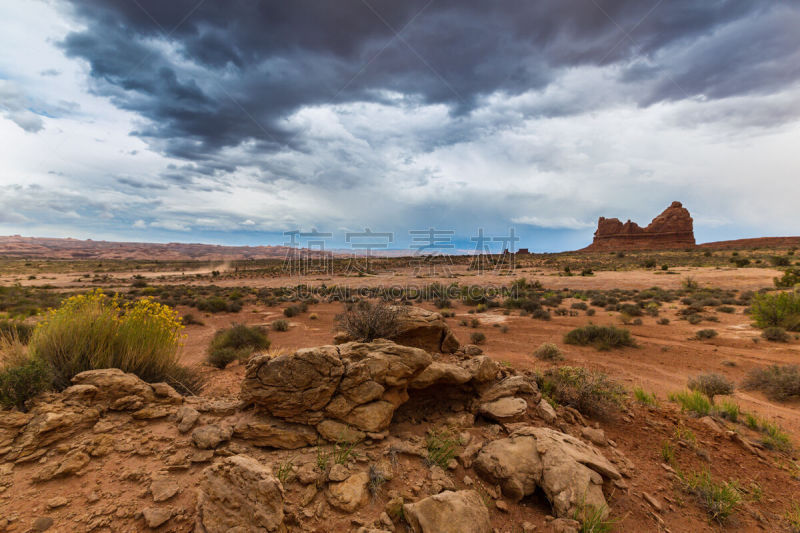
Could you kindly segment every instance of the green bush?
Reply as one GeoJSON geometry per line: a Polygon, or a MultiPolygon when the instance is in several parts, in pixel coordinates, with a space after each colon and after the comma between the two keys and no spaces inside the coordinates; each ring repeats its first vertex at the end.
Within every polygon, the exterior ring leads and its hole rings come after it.
{"type": "Polygon", "coordinates": [[[774,342],[789,342],[790,337],[786,330],[781,327],[772,326],[764,329],[761,335],[766,340],[774,342]]]}
{"type": "Polygon", "coordinates": [[[796,268],[792,269],[787,269],[783,274],[781,278],[774,278],[774,283],[777,288],[792,288],[800,284],[800,268],[796,268]]]}
{"type": "Polygon", "coordinates": [[[757,293],[753,298],[750,307],[750,313],[759,328],[764,328],[772,326],[781,327],[789,331],[800,331],[800,292],[757,293]]]}
{"type": "Polygon", "coordinates": [[[560,360],[564,358],[562,353],[556,344],[550,343],[542,343],[534,352],[534,356],[541,360],[555,361],[560,360]]]}
{"type": "Polygon", "coordinates": [[[581,367],[564,366],[550,369],[536,376],[537,384],[544,395],[559,404],[570,406],[585,414],[595,416],[604,416],[622,407],[626,397],[625,389],[602,373],[591,371],[581,367]]]}
{"type": "Polygon", "coordinates": [[[64,301],[60,307],[52,311],[36,327],[30,340],[30,355],[47,363],[51,370],[55,387],[59,390],[70,385],[73,376],[86,370],[116,368],[135,374],[148,383],[165,381],[182,390],[196,390],[199,386],[198,380],[179,364],[182,325],[177,313],[172,309],[146,298],[120,305],[117,300],[97,290],[87,294],[74,296],[64,301]]]}
{"type": "Polygon", "coordinates": [[[636,346],[636,345],[628,330],[611,326],[601,326],[589,324],[586,326],[575,329],[567,333],[564,337],[564,342],[568,344],[581,345],[593,345],[599,350],[607,350],[614,348],[625,346],[636,346]]]}
{"type": "Polygon", "coordinates": [[[40,359],[29,357],[23,360],[0,367],[0,407],[6,408],[13,407],[24,409],[27,400],[52,387],[52,377],[48,365],[40,359]]]}
{"type": "Polygon", "coordinates": [[[800,366],[794,365],[787,365],[783,366],[775,365],[755,369],[750,372],[745,380],[744,385],[745,388],[759,390],[765,393],[770,399],[780,401],[786,400],[792,398],[800,397],[800,366]]]}
{"type": "Polygon", "coordinates": [[[223,368],[236,359],[244,360],[258,350],[265,350],[269,348],[271,343],[262,327],[256,326],[248,326],[241,324],[235,324],[231,327],[216,332],[209,346],[208,359],[209,363],[219,368],[223,368]]]}

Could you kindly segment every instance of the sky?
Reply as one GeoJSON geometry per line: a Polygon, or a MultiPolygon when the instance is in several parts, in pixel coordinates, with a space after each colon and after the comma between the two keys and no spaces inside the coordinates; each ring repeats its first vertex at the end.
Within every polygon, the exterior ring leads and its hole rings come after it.
{"type": "Polygon", "coordinates": [[[287,231],[328,233],[327,248],[348,248],[348,232],[391,232],[390,248],[405,249],[423,242],[413,231],[440,230],[438,242],[466,251],[480,231],[498,248],[513,229],[517,245],[541,252],[577,249],[589,244],[599,216],[631,219],[644,226],[676,199],[692,212],[697,242],[764,236],[800,235],[800,2],[735,0],[494,0],[292,0],[0,0],[0,234],[134,241],[267,245],[288,243],[287,231]]]}

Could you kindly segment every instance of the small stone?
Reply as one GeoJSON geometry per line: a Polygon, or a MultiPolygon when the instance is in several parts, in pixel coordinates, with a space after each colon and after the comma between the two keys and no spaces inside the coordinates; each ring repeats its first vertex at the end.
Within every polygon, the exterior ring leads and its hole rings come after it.
{"type": "Polygon", "coordinates": [[[604,431],[601,429],[588,427],[584,427],[581,432],[581,436],[596,445],[600,446],[604,446],[607,444],[604,431]]]}
{"type": "Polygon", "coordinates": [[[508,504],[504,501],[502,500],[498,500],[495,504],[496,508],[501,511],[507,513],[509,512],[509,508],[508,504]]]}
{"type": "Polygon", "coordinates": [[[472,486],[474,482],[473,481],[471,477],[467,475],[465,475],[463,479],[463,483],[467,486],[472,486]]]}
{"type": "Polygon", "coordinates": [[[557,415],[551,404],[544,399],[541,399],[537,406],[536,411],[537,415],[548,423],[551,424],[555,422],[557,418],[557,415]]]}
{"type": "Polygon", "coordinates": [[[343,481],[348,478],[350,474],[348,470],[344,465],[340,464],[334,464],[329,473],[328,478],[331,481],[335,482],[339,482],[343,481]]]}
{"type": "Polygon", "coordinates": [[[653,507],[659,514],[662,510],[662,506],[660,502],[654,497],[647,492],[643,492],[642,495],[643,499],[653,507]]]}
{"type": "Polygon", "coordinates": [[[172,510],[167,508],[153,507],[148,507],[142,510],[142,514],[146,524],[152,529],[158,528],[169,520],[172,516],[172,510]]]}
{"type": "Polygon", "coordinates": [[[54,509],[66,506],[69,502],[66,497],[60,496],[52,498],[47,501],[46,505],[48,509],[54,509]]]}
{"type": "Polygon", "coordinates": [[[150,490],[152,494],[153,500],[156,503],[168,500],[177,494],[179,490],[179,486],[174,480],[167,478],[155,478],[150,485],[150,490]]]}
{"type": "Polygon", "coordinates": [[[536,529],[537,526],[527,521],[522,523],[522,533],[534,533],[536,529]]]}
{"type": "Polygon", "coordinates": [[[47,530],[52,526],[54,522],[52,518],[48,517],[39,517],[34,520],[32,526],[32,530],[36,532],[43,532],[47,530]]]}
{"type": "Polygon", "coordinates": [[[95,503],[100,500],[100,496],[95,491],[91,491],[86,497],[88,503],[95,503]]]}

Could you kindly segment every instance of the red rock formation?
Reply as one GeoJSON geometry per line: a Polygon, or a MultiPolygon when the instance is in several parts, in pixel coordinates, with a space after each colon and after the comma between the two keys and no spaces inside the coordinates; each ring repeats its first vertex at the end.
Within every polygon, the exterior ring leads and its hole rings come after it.
{"type": "Polygon", "coordinates": [[[680,202],[675,201],[645,228],[629,220],[624,224],[617,218],[607,219],[601,216],[598,221],[598,228],[594,235],[594,242],[584,250],[590,251],[607,250],[629,250],[670,249],[690,247],[695,247],[695,240],[693,232],[693,221],[688,210],[684,208],[680,202]]]}

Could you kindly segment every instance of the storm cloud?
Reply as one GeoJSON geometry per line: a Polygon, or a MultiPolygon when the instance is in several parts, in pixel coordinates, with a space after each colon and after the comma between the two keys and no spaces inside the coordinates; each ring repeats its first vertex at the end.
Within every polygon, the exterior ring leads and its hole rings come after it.
{"type": "MultiPolygon", "coordinates": [[[[793,192],[798,186],[787,181],[795,155],[783,147],[796,139],[800,112],[800,4],[775,1],[549,0],[535,2],[459,0],[349,0],[344,2],[239,0],[59,0],[10,11],[21,27],[35,26],[30,42],[41,48],[41,60],[0,59],[0,113],[28,136],[6,135],[23,146],[0,181],[18,214],[5,216],[5,222],[35,220],[36,210],[47,207],[30,195],[30,185],[51,184],[67,198],[92,197],[91,210],[74,209],[71,225],[90,233],[99,227],[90,221],[73,222],[89,211],[103,213],[115,236],[157,229],[202,237],[207,232],[261,231],[275,235],[294,226],[348,228],[382,224],[394,229],[445,223],[465,237],[477,220],[500,231],[516,223],[540,231],[565,231],[576,244],[586,240],[598,215],[647,218],[676,198],[686,201],[701,220],[715,220],[707,235],[735,237],[734,231],[800,233],[800,217],[784,216],[790,208],[773,210],[774,221],[750,219],[726,226],[723,203],[760,202],[736,160],[780,162],[769,177],[793,192]],[[37,135],[50,148],[46,176],[35,159],[37,135]],[[158,202],[159,215],[134,211],[149,202],[158,202]],[[58,27],[40,21],[60,16],[58,27]]],[[[56,225],[58,209],[43,217],[56,225]]]]}

